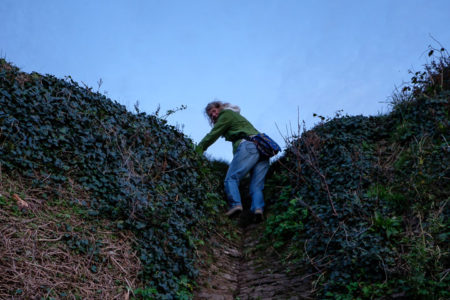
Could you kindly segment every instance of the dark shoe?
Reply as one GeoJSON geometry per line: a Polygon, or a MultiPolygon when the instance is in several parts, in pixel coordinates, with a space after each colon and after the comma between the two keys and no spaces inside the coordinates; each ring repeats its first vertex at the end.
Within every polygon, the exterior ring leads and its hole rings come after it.
{"type": "Polygon", "coordinates": [[[255,223],[259,223],[263,221],[264,217],[263,216],[263,210],[261,209],[256,209],[254,213],[255,221],[255,223]]]}
{"type": "Polygon", "coordinates": [[[243,209],[241,205],[236,205],[238,206],[235,206],[228,210],[228,211],[224,214],[230,218],[233,218],[237,216],[241,213],[243,209]]]}

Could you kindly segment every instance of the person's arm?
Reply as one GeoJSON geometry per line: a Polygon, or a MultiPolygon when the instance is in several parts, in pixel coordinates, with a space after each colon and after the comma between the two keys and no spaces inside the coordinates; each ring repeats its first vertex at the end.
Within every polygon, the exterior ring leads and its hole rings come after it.
{"type": "Polygon", "coordinates": [[[229,118],[227,118],[227,114],[223,112],[219,117],[217,121],[212,129],[200,142],[196,148],[195,151],[200,154],[207,150],[208,147],[212,144],[228,129],[230,125],[229,118]]]}

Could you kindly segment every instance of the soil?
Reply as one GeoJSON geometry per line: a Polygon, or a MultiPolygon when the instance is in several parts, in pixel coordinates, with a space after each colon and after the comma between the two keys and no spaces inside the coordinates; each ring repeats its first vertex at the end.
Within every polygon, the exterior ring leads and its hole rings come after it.
{"type": "Polygon", "coordinates": [[[216,233],[210,242],[211,248],[205,249],[208,253],[208,257],[200,268],[200,272],[198,280],[198,288],[194,294],[194,299],[211,299],[220,300],[237,299],[241,300],[248,299],[312,299],[312,279],[305,271],[304,267],[300,265],[287,265],[282,263],[279,258],[257,247],[264,230],[264,222],[257,224],[244,224],[237,232],[240,237],[234,242],[216,233]]]}

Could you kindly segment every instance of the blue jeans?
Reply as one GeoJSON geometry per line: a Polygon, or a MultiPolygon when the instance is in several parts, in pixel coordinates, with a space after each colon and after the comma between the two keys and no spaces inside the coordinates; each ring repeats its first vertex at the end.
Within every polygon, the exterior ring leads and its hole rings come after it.
{"type": "Polygon", "coordinates": [[[257,209],[263,209],[264,205],[263,190],[265,177],[269,167],[269,159],[260,160],[260,154],[253,142],[243,141],[238,147],[229,167],[225,180],[225,189],[229,203],[231,208],[238,205],[242,205],[239,189],[239,182],[247,173],[251,172],[250,193],[252,199],[251,210],[253,212],[257,209]]]}

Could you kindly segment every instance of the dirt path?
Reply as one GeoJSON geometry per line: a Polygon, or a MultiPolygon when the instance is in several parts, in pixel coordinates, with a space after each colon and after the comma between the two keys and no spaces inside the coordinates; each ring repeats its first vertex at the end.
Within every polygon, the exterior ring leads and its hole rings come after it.
{"type": "Polygon", "coordinates": [[[199,288],[194,295],[194,299],[237,299],[241,300],[250,299],[310,299],[311,283],[310,279],[299,266],[285,266],[275,258],[268,255],[256,247],[264,229],[264,223],[259,224],[252,224],[239,230],[240,240],[234,244],[218,235],[213,239],[212,248],[208,249],[209,255],[200,271],[199,281],[199,288]]]}

